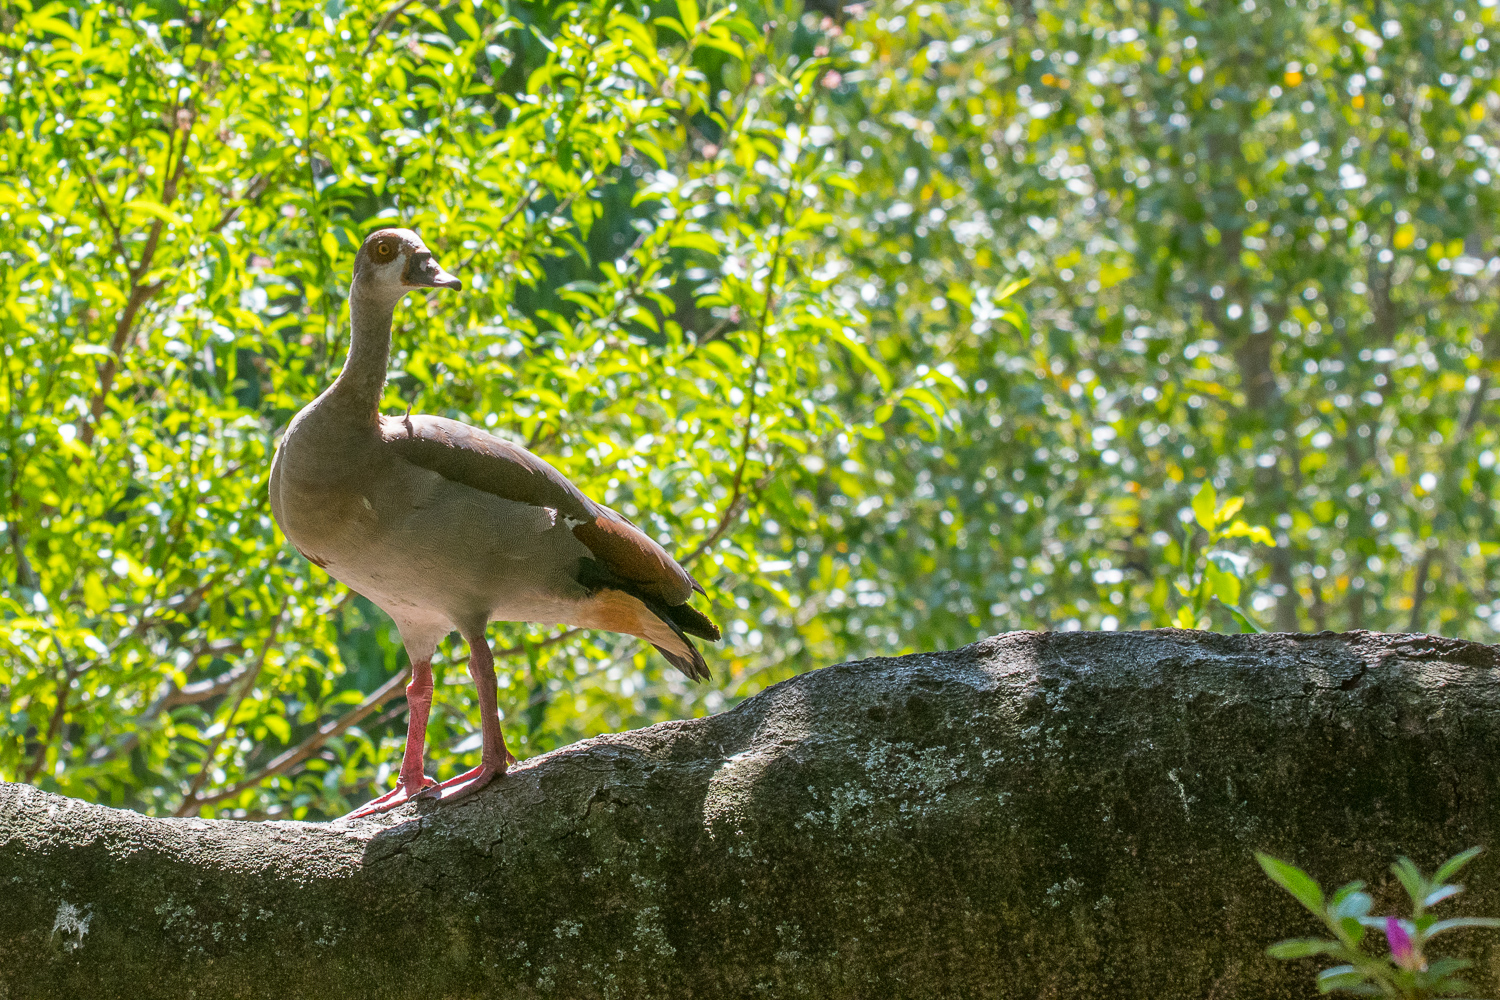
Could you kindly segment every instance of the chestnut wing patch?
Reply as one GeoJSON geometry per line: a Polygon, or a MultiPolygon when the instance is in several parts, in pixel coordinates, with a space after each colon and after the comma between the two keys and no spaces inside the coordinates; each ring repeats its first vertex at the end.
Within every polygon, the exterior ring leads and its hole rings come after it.
{"type": "Polygon", "coordinates": [[[610,573],[669,606],[683,604],[699,586],[656,542],[614,511],[587,498],[558,471],[526,449],[458,421],[428,415],[412,415],[402,418],[382,417],[381,432],[388,449],[405,460],[455,482],[513,501],[556,509],[578,538],[610,573]]]}
{"type": "Polygon", "coordinates": [[[690,598],[696,586],[690,577],[663,549],[637,528],[622,519],[615,520],[607,516],[615,512],[606,510],[592,520],[573,526],[573,534],[588,547],[598,560],[616,575],[653,597],[669,605],[682,604],[690,598]]]}

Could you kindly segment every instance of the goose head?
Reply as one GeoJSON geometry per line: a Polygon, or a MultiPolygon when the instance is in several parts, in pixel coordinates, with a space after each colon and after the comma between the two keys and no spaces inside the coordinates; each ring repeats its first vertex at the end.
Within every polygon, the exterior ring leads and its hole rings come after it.
{"type": "Polygon", "coordinates": [[[442,268],[417,234],[409,229],[389,228],[376,231],[366,238],[357,256],[350,294],[388,301],[394,306],[406,293],[416,289],[434,287],[457,289],[462,287],[459,279],[442,268]]]}

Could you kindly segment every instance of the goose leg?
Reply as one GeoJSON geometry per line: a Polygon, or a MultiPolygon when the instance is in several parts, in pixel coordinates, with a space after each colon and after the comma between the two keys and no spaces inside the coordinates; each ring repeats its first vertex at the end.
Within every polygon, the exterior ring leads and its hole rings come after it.
{"type": "Polygon", "coordinates": [[[423,768],[426,730],[433,696],[433,679],[429,658],[413,661],[412,677],[406,688],[409,716],[408,734],[398,781],[394,789],[349,813],[345,818],[358,818],[389,810],[413,798],[423,790],[436,785],[436,780],[425,775],[423,768]]]}
{"type": "Polygon", "coordinates": [[[481,715],[481,761],[479,766],[424,791],[422,797],[433,797],[445,802],[462,799],[481,789],[497,776],[505,774],[509,765],[517,761],[505,745],[498,712],[498,687],[494,669],[493,656],[484,633],[466,636],[471,651],[469,669],[476,685],[481,715]]]}

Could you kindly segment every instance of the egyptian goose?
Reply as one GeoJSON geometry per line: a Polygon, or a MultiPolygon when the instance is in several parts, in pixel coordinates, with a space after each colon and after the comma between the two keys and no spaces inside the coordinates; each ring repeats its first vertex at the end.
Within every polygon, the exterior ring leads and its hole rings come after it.
{"type": "Polygon", "coordinates": [[[453,801],[478,790],[514,763],[500,729],[493,656],[485,636],[488,622],[505,620],[605,630],[642,637],[692,680],[707,679],[708,667],[686,634],[717,641],[721,633],[711,620],[685,602],[702,588],[662,547],[613,510],[589,499],[558,471],[522,447],[455,420],[429,415],[383,416],[378,412],[386,377],[394,308],[409,291],[436,287],[458,289],[461,281],[441,268],[416,232],[385,228],[367,237],[357,256],[350,291],[351,342],[346,365],[330,387],[296,415],[273,455],[269,485],[271,507],[283,532],[303,556],[383,609],[396,622],[410,660],[408,737],[396,788],[349,814],[352,818],[385,811],[420,794],[453,801]],[[423,773],[423,754],[433,686],[430,662],[439,640],[456,629],[470,646],[469,668],[481,705],[482,756],[480,766],[440,784],[423,773]]]}

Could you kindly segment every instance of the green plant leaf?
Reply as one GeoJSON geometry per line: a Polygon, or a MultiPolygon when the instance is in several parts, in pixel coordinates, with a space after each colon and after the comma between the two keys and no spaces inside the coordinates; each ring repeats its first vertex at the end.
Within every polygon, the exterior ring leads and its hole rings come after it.
{"type": "Polygon", "coordinates": [[[1275,548],[1276,543],[1268,528],[1261,525],[1252,526],[1241,520],[1233,523],[1221,531],[1221,537],[1227,538],[1238,537],[1248,537],[1253,542],[1275,548]]]}
{"type": "Polygon", "coordinates": [[[1483,852],[1483,848],[1476,846],[1459,853],[1445,861],[1436,871],[1433,876],[1433,882],[1438,883],[1444,883],[1458,873],[1459,870],[1483,852]]]}
{"type": "Polygon", "coordinates": [[[1237,605],[1221,602],[1240,626],[1242,634],[1252,633],[1261,635],[1265,631],[1249,614],[1237,605]]]}
{"type": "Polygon", "coordinates": [[[1339,887],[1329,898],[1328,906],[1330,913],[1341,916],[1350,915],[1357,916],[1368,913],[1371,905],[1369,896],[1362,891],[1367,884],[1361,880],[1353,880],[1339,887]]]}
{"type": "Polygon", "coordinates": [[[1321,918],[1325,916],[1324,895],[1315,881],[1299,868],[1261,852],[1255,852],[1256,859],[1269,878],[1287,891],[1310,911],[1321,918]]]}
{"type": "Polygon", "coordinates": [[[1450,976],[1454,973],[1470,968],[1474,964],[1472,960],[1453,957],[1445,957],[1432,960],[1426,969],[1418,973],[1419,979],[1434,981],[1443,979],[1450,976]]]}
{"type": "Polygon", "coordinates": [[[1500,918],[1463,917],[1441,920],[1434,923],[1426,930],[1426,937],[1430,938],[1453,929],[1466,928],[1483,928],[1500,929],[1500,918]]]}
{"type": "Polygon", "coordinates": [[[1206,532],[1212,533],[1215,529],[1214,513],[1216,502],[1216,493],[1211,483],[1205,481],[1194,496],[1191,505],[1196,523],[1206,532]]]}
{"type": "Polygon", "coordinates": [[[1343,886],[1333,894],[1328,903],[1329,916],[1339,919],[1349,918],[1362,919],[1368,915],[1372,907],[1372,898],[1362,890],[1365,884],[1361,881],[1353,881],[1343,886]]]}
{"type": "Polygon", "coordinates": [[[893,384],[893,380],[888,368],[871,353],[867,345],[857,338],[854,331],[836,323],[829,328],[834,337],[855,359],[875,376],[883,392],[889,392],[893,384]]]}
{"type": "Polygon", "coordinates": [[[1422,907],[1430,907],[1444,900],[1463,893],[1463,886],[1447,884],[1436,886],[1422,898],[1421,903],[1422,907]]]}
{"type": "Polygon", "coordinates": [[[1345,946],[1336,941],[1314,938],[1298,938],[1280,941],[1268,947],[1266,953],[1271,957],[1281,959],[1293,959],[1322,954],[1340,954],[1345,946]]]}
{"type": "Polygon", "coordinates": [[[1408,858],[1402,856],[1391,866],[1391,870],[1396,876],[1408,893],[1414,905],[1420,906],[1423,898],[1430,889],[1429,883],[1425,880],[1413,862],[1408,858]]]}
{"type": "Polygon", "coordinates": [[[1316,976],[1316,984],[1320,993],[1329,993],[1337,990],[1355,992],[1364,995],[1378,995],[1378,990],[1374,993],[1368,992],[1373,988],[1368,981],[1368,977],[1353,966],[1345,964],[1324,970],[1316,976]]]}
{"type": "Polygon", "coordinates": [[[699,36],[698,45],[720,50],[738,59],[745,59],[744,49],[726,33],[717,30],[709,34],[699,36]]]}
{"type": "Polygon", "coordinates": [[[697,231],[689,231],[685,230],[674,235],[669,241],[670,246],[697,250],[716,257],[721,251],[720,244],[708,233],[697,231]]]}
{"type": "Polygon", "coordinates": [[[1212,596],[1227,606],[1233,607],[1238,605],[1241,591],[1241,582],[1235,575],[1221,570],[1211,559],[1204,564],[1205,576],[1212,596]]]}
{"type": "Polygon", "coordinates": [[[1245,502],[1244,497],[1228,497],[1219,505],[1214,514],[1214,521],[1216,526],[1228,523],[1242,508],[1245,502]]]}
{"type": "Polygon", "coordinates": [[[1007,300],[1026,287],[1031,283],[1031,279],[1026,279],[1014,280],[1007,283],[998,290],[992,298],[992,301],[998,304],[1007,300]]]}
{"type": "Polygon", "coordinates": [[[1343,938],[1352,947],[1357,947],[1366,935],[1367,931],[1359,919],[1352,917],[1346,917],[1336,921],[1343,938]]]}

